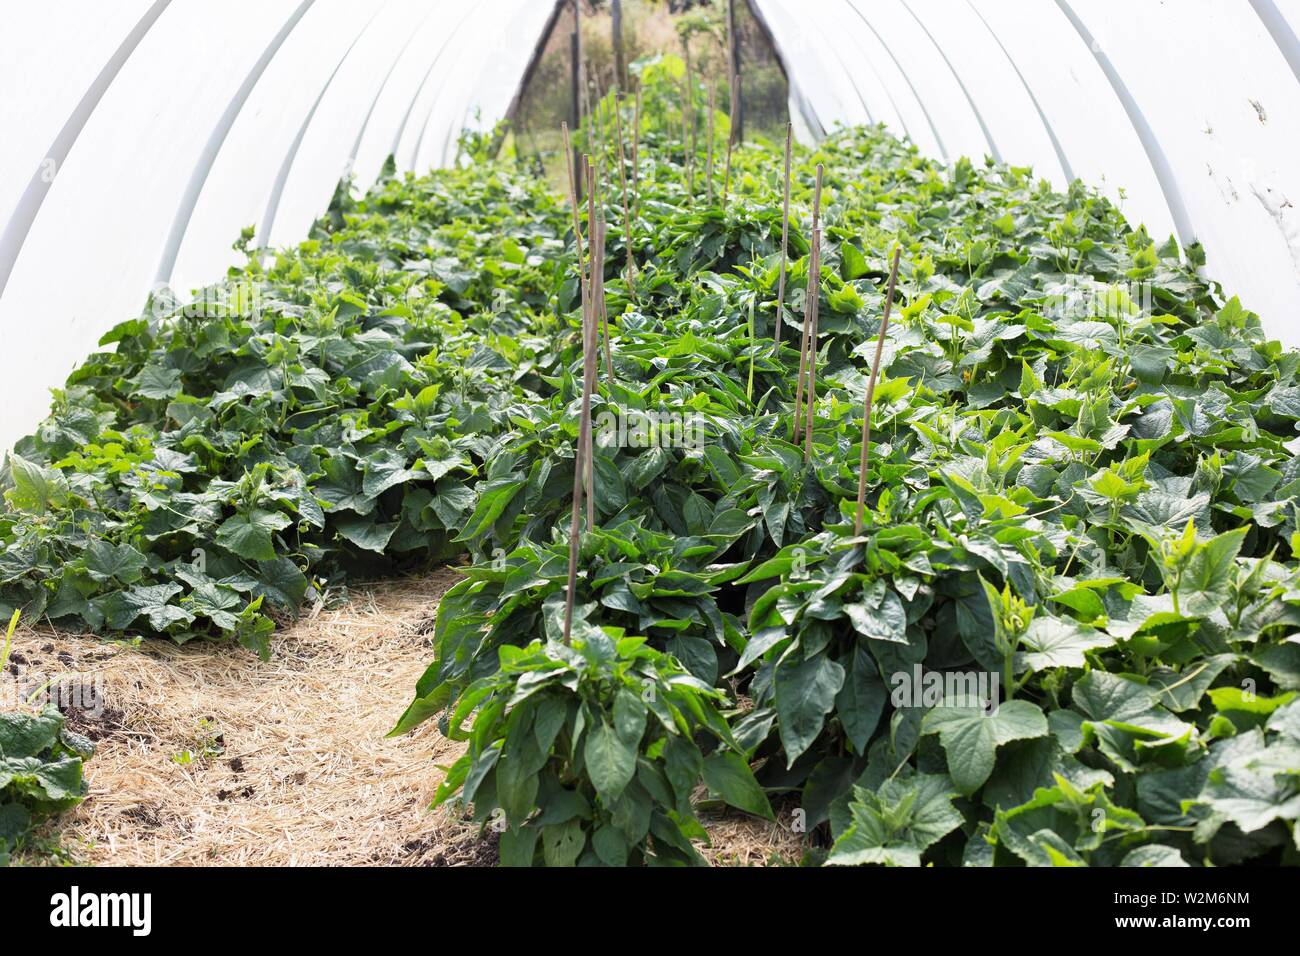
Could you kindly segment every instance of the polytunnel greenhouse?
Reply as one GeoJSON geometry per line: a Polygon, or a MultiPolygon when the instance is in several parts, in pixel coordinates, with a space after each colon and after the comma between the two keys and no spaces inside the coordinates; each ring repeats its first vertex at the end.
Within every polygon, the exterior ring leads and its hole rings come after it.
{"type": "MultiPolygon", "coordinates": [[[[8,7],[0,36],[0,863],[32,874],[56,866],[819,866],[870,878],[871,868],[1127,868],[1098,887],[1095,917],[1185,920],[1132,925],[1250,926],[1247,886],[1233,877],[1300,862],[1300,2],[1296,0],[61,0],[8,7]],[[1193,908],[1190,896],[1128,894],[1131,868],[1215,870],[1216,880],[1160,875],[1159,889],[1219,890],[1193,908]]],[[[109,926],[89,889],[50,899],[52,926],[109,926]]]]}

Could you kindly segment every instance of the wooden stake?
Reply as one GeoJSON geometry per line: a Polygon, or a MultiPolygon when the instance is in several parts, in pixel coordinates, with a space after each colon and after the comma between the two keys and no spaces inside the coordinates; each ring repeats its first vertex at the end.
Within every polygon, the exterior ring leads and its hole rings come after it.
{"type": "Polygon", "coordinates": [[[596,199],[600,197],[600,178],[597,170],[588,158],[588,234],[591,238],[590,246],[589,299],[590,307],[584,318],[584,417],[588,423],[583,444],[584,452],[586,495],[587,528],[594,528],[594,456],[590,425],[589,390],[594,390],[595,384],[597,317],[603,307],[603,252],[605,241],[603,218],[596,215],[596,199]]]}
{"type": "Polygon", "coordinates": [[[694,179],[693,156],[694,151],[693,130],[693,110],[691,105],[692,91],[688,69],[683,100],[683,114],[684,158],[688,197],[693,198],[694,192],[694,179]]]}
{"type": "Polygon", "coordinates": [[[611,389],[615,381],[615,372],[613,363],[604,280],[604,263],[607,244],[607,225],[604,214],[607,198],[604,189],[604,176],[598,169],[596,175],[596,184],[600,192],[599,196],[601,213],[596,224],[599,237],[598,248],[596,252],[596,271],[592,272],[593,278],[599,276],[596,293],[596,298],[599,308],[600,326],[603,340],[604,356],[608,383],[611,389]]]}
{"type": "MultiPolygon", "coordinates": [[[[587,300],[589,295],[590,265],[585,256],[578,208],[576,175],[571,162],[567,162],[567,167],[574,230],[580,289],[583,305],[584,335],[585,331],[587,300]]],[[[571,154],[569,130],[566,123],[562,123],[566,160],[571,154]]]]}
{"type": "Polygon", "coordinates": [[[615,63],[614,67],[618,82],[620,86],[625,83],[627,74],[623,40],[621,0],[612,0],[611,11],[611,21],[612,43],[615,63]]]}
{"type": "Polygon", "coordinates": [[[627,255],[627,283],[630,296],[633,302],[636,302],[635,276],[635,258],[633,244],[633,225],[630,211],[628,185],[626,170],[626,158],[624,150],[624,140],[621,119],[621,102],[616,102],[615,113],[619,168],[622,191],[626,249],[627,255]]]}
{"type": "Polygon", "coordinates": [[[639,222],[640,214],[639,169],[639,153],[641,126],[642,98],[643,88],[638,78],[634,115],[634,125],[632,146],[633,204],[634,218],[639,222]]]}
{"type": "Polygon", "coordinates": [[[588,99],[587,121],[588,125],[588,156],[603,157],[605,150],[603,120],[603,102],[598,96],[598,88],[587,62],[583,61],[583,68],[588,99]]]}
{"type": "Polygon", "coordinates": [[[813,219],[812,223],[814,231],[820,227],[820,219],[824,169],[823,164],[819,163],[816,168],[816,175],[813,207],[812,211],[813,219]]]}
{"type": "Polygon", "coordinates": [[[729,132],[728,143],[725,167],[726,166],[722,204],[725,209],[728,200],[731,175],[733,150],[736,143],[736,127],[735,122],[738,115],[738,91],[737,78],[732,76],[729,120],[731,124],[729,132]]]}
{"type": "Polygon", "coordinates": [[[864,403],[864,408],[857,502],[855,517],[855,536],[861,536],[864,519],[866,480],[871,432],[871,417],[874,400],[874,394],[878,378],[884,343],[886,337],[896,285],[901,253],[901,247],[896,247],[893,255],[883,315],[864,403]]]}
{"type": "Polygon", "coordinates": [[[577,184],[574,166],[569,127],[567,122],[562,122],[562,132],[566,159],[567,183],[569,190],[569,196],[573,217],[576,251],[580,275],[580,282],[584,281],[583,274],[585,269],[583,243],[579,216],[577,184]]]}
{"type": "Polygon", "coordinates": [[[787,274],[788,254],[789,215],[791,180],[792,124],[788,122],[785,150],[784,179],[784,193],[781,248],[781,259],[778,290],[777,309],[774,338],[774,354],[779,354],[783,318],[784,298],[787,274]]]}
{"type": "MultiPolygon", "coordinates": [[[[804,385],[807,378],[808,357],[810,338],[810,314],[815,315],[815,311],[810,313],[810,308],[815,310],[819,291],[813,283],[812,258],[810,253],[806,305],[800,347],[800,359],[794,415],[791,434],[791,442],[797,440],[799,424],[803,416],[804,385]]],[[[823,165],[818,163],[813,208],[813,233],[819,228],[823,165]]],[[[815,354],[816,345],[813,339],[813,350],[815,354]]]]}
{"type": "Polygon", "coordinates": [[[808,384],[806,400],[805,461],[812,460],[812,444],[817,394],[816,389],[818,342],[821,238],[821,226],[815,226],[812,232],[812,247],[810,256],[809,277],[810,296],[804,324],[810,325],[808,359],[808,384]]]}
{"type": "Polygon", "coordinates": [[[714,166],[715,132],[716,92],[716,83],[712,78],[709,82],[707,129],[708,145],[706,171],[708,204],[712,206],[714,199],[714,166]]]}
{"type": "MultiPolygon", "coordinates": [[[[585,496],[587,511],[588,528],[594,527],[593,481],[590,403],[594,380],[594,282],[584,281],[582,285],[582,336],[583,380],[578,441],[575,449],[573,495],[571,514],[566,602],[564,620],[564,643],[570,644],[576,592],[577,566],[581,543],[580,517],[585,496]]],[[[594,175],[589,156],[586,162],[586,179],[588,199],[588,230],[594,237],[594,175]]]]}

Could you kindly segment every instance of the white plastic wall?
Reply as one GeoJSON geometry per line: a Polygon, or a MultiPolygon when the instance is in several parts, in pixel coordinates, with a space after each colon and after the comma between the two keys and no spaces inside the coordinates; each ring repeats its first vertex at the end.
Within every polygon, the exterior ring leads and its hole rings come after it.
{"type": "Polygon", "coordinates": [[[872,117],[941,161],[989,155],[1016,165],[1028,165],[1060,187],[1075,177],[1102,188],[1135,224],[1144,222],[1153,236],[1202,241],[1208,253],[1207,274],[1259,315],[1269,333],[1291,346],[1300,346],[1300,68],[1300,0],[749,0],[770,31],[791,75],[792,107],[813,132],[872,117]]]}
{"type": "Polygon", "coordinates": [[[49,405],[48,388],[58,386],[111,325],[138,314],[152,290],[165,283],[182,296],[219,279],[240,257],[230,248],[242,228],[253,225],[258,244],[276,245],[297,241],[324,210],[340,178],[351,173],[362,190],[376,179],[387,156],[394,153],[399,169],[425,168],[452,162],[462,128],[489,128],[506,113],[556,0],[101,0],[56,0],[45,4],[6,4],[0,38],[0,334],[7,362],[0,383],[0,449],[33,429],[49,405]]]}

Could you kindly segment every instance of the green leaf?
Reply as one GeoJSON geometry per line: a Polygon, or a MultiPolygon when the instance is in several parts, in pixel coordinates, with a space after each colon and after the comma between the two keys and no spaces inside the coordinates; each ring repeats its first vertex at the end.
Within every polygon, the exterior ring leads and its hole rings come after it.
{"type": "Polygon", "coordinates": [[[970,796],[983,785],[993,771],[996,750],[1001,745],[1014,740],[1041,737],[1048,734],[1048,724],[1042,712],[1037,706],[1026,701],[1013,700],[1001,704],[991,715],[979,706],[951,706],[946,703],[927,714],[923,722],[923,733],[937,733],[948,760],[949,774],[960,792],[970,796]]]}
{"type": "Polygon", "coordinates": [[[907,641],[906,630],[907,623],[906,612],[898,595],[891,590],[886,589],[878,603],[871,605],[867,599],[862,602],[846,603],[844,609],[857,632],[865,637],[875,639],[902,643],[907,641]]]}
{"type": "Polygon", "coordinates": [[[151,364],[145,366],[132,381],[135,387],[130,394],[153,400],[165,400],[181,394],[181,370],[151,364]]]}
{"type": "Polygon", "coordinates": [[[48,468],[31,461],[16,453],[11,452],[9,458],[10,472],[14,487],[5,494],[8,501],[17,510],[38,515],[44,514],[53,506],[62,506],[69,501],[68,482],[61,472],[53,468],[48,468]]]}
{"type": "Polygon", "coordinates": [[[347,515],[336,518],[335,525],[341,535],[347,540],[358,547],[379,554],[385,553],[394,534],[398,529],[400,522],[379,523],[370,517],[359,515],[347,515]]]}
{"type": "Polygon", "coordinates": [[[1120,864],[1124,867],[1188,867],[1189,865],[1179,852],[1174,847],[1156,844],[1136,848],[1127,853],[1120,864]]]}
{"type": "Polygon", "coordinates": [[[378,450],[362,460],[362,494],[370,498],[376,498],[388,489],[411,480],[421,478],[421,473],[406,468],[406,456],[398,450],[385,448],[378,450]]]}
{"type": "Polygon", "coordinates": [[[469,541],[479,537],[487,532],[526,483],[524,480],[510,477],[491,479],[481,487],[474,511],[462,533],[456,540],[461,541],[469,541]]]}
{"type": "Polygon", "coordinates": [[[1041,615],[1034,618],[1020,640],[1020,647],[1015,656],[1017,671],[1036,671],[1059,667],[1083,668],[1086,664],[1085,652],[1113,646],[1114,640],[1104,632],[1070,621],[1041,615]]]}
{"type": "Polygon", "coordinates": [[[603,801],[607,804],[614,803],[630,782],[636,770],[636,749],[622,739],[610,724],[602,720],[588,730],[584,751],[584,757],[588,776],[603,801]]]}
{"type": "Polygon", "coordinates": [[[1217,536],[1196,548],[1180,581],[1177,593],[1181,602],[1197,613],[1215,608],[1222,604],[1228,595],[1234,562],[1249,529],[1241,528],[1217,536]]]}
{"type": "Polygon", "coordinates": [[[35,757],[54,746],[63,725],[63,716],[51,706],[39,714],[31,714],[20,711],[0,711],[0,756],[12,758],[35,757]]]}
{"type": "Polygon", "coordinates": [[[867,274],[869,267],[866,259],[862,252],[854,245],[848,242],[844,242],[840,244],[841,268],[841,277],[847,281],[855,280],[867,274]]]}
{"type": "Polygon", "coordinates": [[[256,508],[246,512],[240,512],[223,522],[216,532],[216,542],[240,557],[251,560],[274,560],[277,556],[272,536],[274,532],[282,530],[291,524],[291,520],[283,513],[256,508]]]}
{"type": "Polygon", "coordinates": [[[744,758],[733,751],[722,751],[704,759],[702,770],[705,784],[727,804],[745,812],[769,820],[775,819],[769,802],[762,788],[758,783],[744,758]]]}
{"type": "Polygon", "coordinates": [[[875,661],[865,649],[858,645],[854,650],[845,679],[835,701],[835,713],[843,725],[846,735],[858,754],[865,754],[870,740],[878,724],[889,694],[875,661]]]}
{"type": "Polygon", "coordinates": [[[778,726],[788,765],[792,765],[820,734],[826,718],[844,681],[844,668],[839,664],[821,655],[795,663],[786,662],[777,668],[775,676],[775,701],[778,718],[778,726]]]}
{"type": "Polygon", "coordinates": [[[581,854],[586,842],[583,826],[580,820],[573,819],[563,823],[545,827],[542,832],[543,853],[545,862],[548,867],[570,867],[574,865],[581,854]]]}
{"type": "Polygon", "coordinates": [[[875,792],[862,787],[855,787],[848,807],[850,824],[836,840],[826,861],[828,865],[858,865],[921,866],[923,852],[961,825],[964,819],[951,802],[955,795],[946,777],[932,775],[916,775],[904,780],[888,780],[875,792]]]}
{"type": "Polygon", "coordinates": [[[130,544],[114,545],[104,539],[93,539],[86,549],[84,560],[87,571],[94,580],[102,583],[114,580],[123,585],[128,585],[140,580],[147,565],[146,557],[130,544]]]}

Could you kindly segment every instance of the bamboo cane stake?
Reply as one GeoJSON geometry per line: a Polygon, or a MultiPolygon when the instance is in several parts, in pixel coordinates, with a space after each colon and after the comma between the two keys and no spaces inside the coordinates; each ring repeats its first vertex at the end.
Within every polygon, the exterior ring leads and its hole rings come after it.
{"type": "Polygon", "coordinates": [[[902,248],[896,247],[893,255],[881,325],[864,402],[864,406],[858,488],[855,518],[855,536],[861,535],[864,520],[866,481],[871,433],[871,417],[874,401],[874,397],[895,291],[902,248]]]}
{"type": "Polygon", "coordinates": [[[584,87],[587,91],[588,101],[587,121],[588,125],[588,154],[599,157],[604,155],[603,102],[597,95],[597,87],[587,61],[583,61],[584,87]]]}
{"type": "MultiPolygon", "coordinates": [[[[807,311],[807,303],[805,300],[805,314],[800,337],[800,354],[797,378],[797,385],[791,429],[791,442],[797,441],[799,425],[803,414],[803,395],[806,378],[806,371],[809,325],[807,311]]],[[[808,295],[812,292],[810,267],[808,279],[808,295]]],[[[811,255],[808,263],[811,268],[811,255]]]]}
{"type": "Polygon", "coordinates": [[[736,128],[735,121],[738,115],[738,87],[737,78],[733,75],[731,84],[729,120],[731,124],[729,132],[725,168],[724,186],[722,203],[725,210],[728,199],[731,177],[733,149],[736,143],[736,128]]]}
{"type": "Polygon", "coordinates": [[[688,194],[692,199],[694,195],[694,159],[696,147],[695,133],[696,129],[694,72],[692,62],[690,42],[688,37],[683,37],[685,72],[687,120],[688,194]]]}
{"type": "Polygon", "coordinates": [[[781,248],[781,259],[778,290],[776,319],[774,337],[774,355],[779,353],[782,328],[784,301],[788,262],[789,213],[790,202],[791,180],[792,125],[788,122],[785,149],[784,178],[784,193],[781,248]]]}
{"type": "Polygon", "coordinates": [[[624,149],[624,139],[621,118],[621,104],[615,103],[616,134],[618,139],[618,150],[619,170],[622,192],[626,250],[627,254],[627,283],[630,296],[633,302],[636,302],[635,276],[635,259],[633,243],[633,224],[630,210],[628,184],[626,169],[626,157],[624,149]]]}
{"type": "Polygon", "coordinates": [[[583,276],[585,268],[583,242],[580,224],[579,211],[577,196],[577,183],[573,161],[570,133],[567,122],[562,122],[562,132],[566,159],[567,181],[572,212],[576,251],[580,274],[580,282],[584,281],[583,276]]]}
{"type": "MultiPolygon", "coordinates": [[[[791,436],[791,442],[797,440],[799,424],[803,416],[804,387],[807,376],[808,355],[810,336],[810,307],[814,308],[818,293],[817,287],[812,283],[812,258],[810,254],[805,313],[800,343],[800,360],[791,436]],[[810,306],[809,297],[813,300],[810,306]]],[[[822,184],[822,165],[818,163],[813,210],[813,232],[819,227],[822,184]]]]}
{"type": "Polygon", "coordinates": [[[822,197],[824,168],[823,164],[818,163],[816,170],[816,174],[813,206],[812,213],[813,219],[812,221],[813,229],[816,230],[820,228],[820,221],[822,197]]]}
{"type": "Polygon", "coordinates": [[[615,381],[615,372],[613,362],[604,279],[604,262],[607,243],[607,224],[604,213],[608,201],[605,192],[603,173],[598,166],[596,174],[596,183],[601,192],[599,197],[601,213],[597,221],[599,239],[597,271],[592,271],[593,281],[595,276],[600,276],[596,297],[599,307],[600,327],[603,343],[603,351],[608,383],[611,389],[615,381]]]}
{"type": "Polygon", "coordinates": [[[639,163],[639,154],[641,127],[642,101],[643,88],[638,78],[634,112],[632,149],[633,203],[634,220],[640,221],[639,163]]]}
{"type": "Polygon", "coordinates": [[[603,223],[603,198],[600,194],[601,178],[598,169],[588,161],[588,211],[589,215],[588,234],[592,239],[589,277],[590,309],[584,317],[586,324],[584,331],[584,405],[588,426],[583,443],[584,453],[586,492],[586,508],[588,528],[594,528],[594,453],[589,418],[590,411],[588,389],[594,390],[595,384],[597,317],[604,308],[603,293],[603,253],[605,242],[603,223]],[[596,201],[602,199],[602,214],[599,218],[596,213],[596,201]]]}
{"type": "Polygon", "coordinates": [[[805,461],[812,459],[812,444],[816,405],[816,390],[818,343],[819,300],[821,257],[821,226],[815,226],[812,231],[812,247],[810,256],[809,277],[810,297],[806,314],[805,324],[810,325],[808,359],[808,382],[806,402],[805,461]]]}
{"type": "Polygon", "coordinates": [[[707,130],[708,145],[706,167],[707,193],[708,204],[712,206],[714,199],[714,170],[715,136],[716,88],[716,81],[710,78],[708,96],[708,107],[707,130]]]}
{"type": "Polygon", "coordinates": [[[691,104],[692,89],[688,70],[683,97],[683,128],[684,162],[687,184],[688,197],[693,198],[694,194],[694,175],[693,156],[694,150],[693,127],[693,108],[691,104]]]}
{"type": "MultiPolygon", "coordinates": [[[[589,528],[593,526],[592,485],[590,462],[590,404],[593,374],[591,375],[594,332],[594,283],[584,280],[581,287],[582,297],[582,334],[583,380],[578,439],[575,447],[573,497],[570,526],[567,585],[563,635],[565,644],[570,644],[577,582],[577,565],[581,542],[580,517],[582,513],[585,492],[589,528]]],[[[588,196],[588,229],[594,237],[594,179],[589,155],[586,159],[586,181],[588,196]]]]}
{"type": "Polygon", "coordinates": [[[582,297],[585,335],[586,307],[590,270],[590,263],[585,259],[578,207],[576,178],[571,159],[570,139],[567,124],[562,122],[562,132],[564,139],[569,186],[579,275],[579,284],[582,297]]]}

